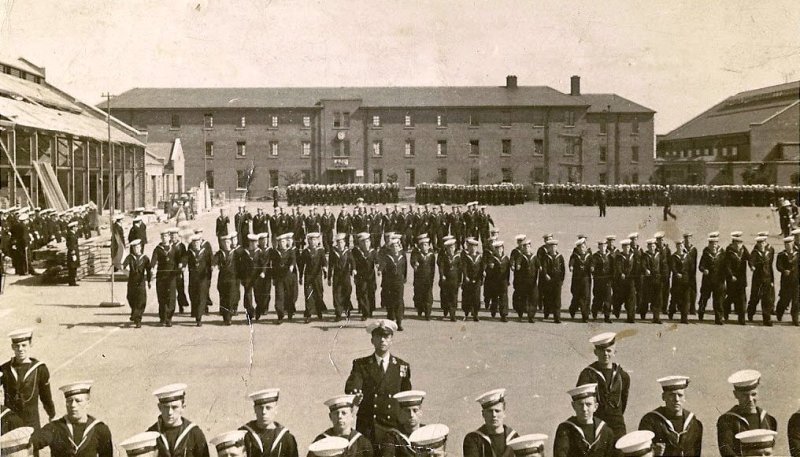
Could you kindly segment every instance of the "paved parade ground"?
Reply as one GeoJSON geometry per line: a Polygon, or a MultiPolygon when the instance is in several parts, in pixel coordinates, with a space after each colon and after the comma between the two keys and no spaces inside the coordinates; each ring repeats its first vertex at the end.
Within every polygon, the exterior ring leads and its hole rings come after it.
{"type": "MultiPolygon", "coordinates": [[[[208,437],[237,427],[253,417],[246,393],[269,387],[281,387],[278,420],[296,435],[302,455],[314,436],[330,426],[323,400],[342,392],[354,358],[370,354],[372,348],[362,320],[334,323],[330,314],[327,321],[302,325],[302,316],[293,323],[274,325],[274,313],[252,327],[245,324],[242,310],[233,326],[222,327],[214,282],[211,291],[215,307],[199,329],[188,315],[176,316],[174,328],[159,328],[154,284],[150,292],[142,329],[129,328],[124,283],[117,283],[115,299],[126,305],[121,308],[98,308],[99,303],[110,299],[109,283],[85,280],[80,287],[38,286],[38,279],[27,277],[21,281],[12,275],[0,300],[2,334],[19,327],[34,326],[33,355],[49,365],[58,414],[64,414],[63,398],[56,387],[73,380],[94,379],[91,413],[108,424],[117,442],[154,424],[158,412],[152,390],[175,381],[188,383],[186,417],[200,425],[208,437]]],[[[716,418],[736,403],[726,377],[739,369],[755,369],[763,372],[759,404],[779,420],[776,455],[787,455],[786,421],[800,406],[800,364],[795,353],[800,345],[800,330],[784,322],[765,329],[757,315],[755,324],[715,326],[712,321],[683,325],[668,321],[661,325],[646,323],[582,324],[568,319],[562,325],[538,321],[534,324],[494,320],[446,322],[439,319],[437,286],[434,290],[436,317],[431,323],[414,318],[409,277],[405,299],[407,309],[405,331],[395,334],[393,353],[411,364],[413,387],[429,393],[423,405],[423,423],[441,422],[450,426],[449,450],[460,456],[463,436],[483,423],[475,397],[488,389],[507,387],[508,423],[520,433],[547,433],[549,455],[557,424],[573,414],[566,390],[574,386],[580,370],[595,359],[588,338],[603,331],[619,332],[617,361],[631,374],[631,392],[625,419],[631,431],[647,411],[661,405],[661,389],[655,379],[674,374],[691,376],[686,407],[704,423],[704,450],[716,456],[716,418]]],[[[768,208],[674,207],[678,221],[662,222],[660,207],[609,208],[607,218],[597,218],[597,208],[531,204],[489,208],[509,252],[518,233],[526,233],[538,248],[543,233],[551,232],[561,241],[560,250],[567,258],[578,233],[587,234],[590,248],[607,233],[622,237],[635,230],[641,234],[640,243],[660,229],[673,241],[686,229],[695,234],[694,243],[701,251],[708,231],[720,230],[722,247],[728,244],[730,230],[742,230],[749,250],[757,231],[770,230],[770,244],[781,251],[777,216],[768,208]]],[[[208,213],[194,223],[212,235],[215,213],[208,213]]],[[[569,272],[562,291],[564,307],[569,304],[569,272]]],[[[148,238],[155,241],[161,226],[148,226],[148,238]]],[[[331,307],[330,291],[326,286],[326,304],[331,307]]],[[[12,356],[7,345],[3,357],[12,356]]],[[[145,249],[150,256],[154,242],[145,249]]]]}

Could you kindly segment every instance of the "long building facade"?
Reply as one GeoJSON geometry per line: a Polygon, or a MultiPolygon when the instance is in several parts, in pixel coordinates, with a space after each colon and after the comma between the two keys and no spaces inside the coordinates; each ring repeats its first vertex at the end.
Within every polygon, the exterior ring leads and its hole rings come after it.
{"type": "Polygon", "coordinates": [[[246,189],[254,199],[269,195],[271,187],[299,183],[397,182],[403,187],[413,187],[418,183],[490,184],[502,182],[531,183],[647,183],[651,178],[654,153],[653,111],[615,94],[581,94],[579,77],[571,77],[569,94],[546,86],[518,86],[516,76],[508,76],[503,87],[370,87],[320,88],[135,88],[116,97],[111,112],[126,123],[147,132],[149,142],[170,142],[180,138],[185,156],[186,187],[195,186],[205,178],[212,189],[232,193],[246,189]]]}
{"type": "Polygon", "coordinates": [[[665,135],[658,137],[656,169],[656,181],[663,184],[702,184],[725,185],[756,184],[800,185],[800,80],[789,83],[742,92],[729,97],[665,135]]]}

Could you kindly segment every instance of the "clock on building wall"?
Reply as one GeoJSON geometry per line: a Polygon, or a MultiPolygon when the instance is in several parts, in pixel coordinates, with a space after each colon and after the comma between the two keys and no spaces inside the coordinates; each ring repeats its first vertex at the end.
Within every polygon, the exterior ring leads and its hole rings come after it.
{"type": "Polygon", "coordinates": [[[345,139],[346,135],[347,134],[343,131],[339,131],[337,134],[337,139],[340,140],[340,141],[345,139]]]}

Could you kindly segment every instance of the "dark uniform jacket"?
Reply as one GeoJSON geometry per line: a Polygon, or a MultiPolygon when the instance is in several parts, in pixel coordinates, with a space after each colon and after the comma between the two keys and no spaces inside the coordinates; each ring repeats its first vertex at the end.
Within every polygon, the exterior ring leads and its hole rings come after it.
{"type": "Polygon", "coordinates": [[[128,239],[128,243],[129,243],[137,239],[141,240],[141,244],[144,245],[147,243],[146,225],[145,227],[144,223],[139,222],[134,224],[129,231],[128,239]]]}
{"type": "Polygon", "coordinates": [[[431,251],[424,255],[421,251],[415,250],[411,255],[410,261],[411,265],[414,270],[414,284],[432,285],[435,273],[436,263],[435,254],[431,251]]]}
{"type": "Polygon", "coordinates": [[[703,249],[698,268],[702,272],[707,270],[709,279],[716,282],[724,280],[726,271],[725,268],[725,253],[723,249],[717,246],[715,250],[707,246],[703,249]]]}
{"type": "Polygon", "coordinates": [[[287,428],[276,422],[274,429],[261,429],[255,419],[242,426],[240,429],[247,432],[245,436],[245,447],[248,457],[298,457],[298,451],[295,437],[291,434],[287,428]]]}
{"type": "Polygon", "coordinates": [[[734,436],[743,431],[759,429],[764,429],[777,431],[777,420],[759,407],[756,408],[758,418],[757,423],[752,423],[748,421],[747,414],[737,405],[721,415],[718,419],[717,424],[717,433],[718,449],[722,457],[732,457],[741,455],[741,448],[740,443],[734,436]]]}
{"type": "Polygon", "coordinates": [[[742,247],[737,251],[732,245],[727,247],[725,252],[726,260],[726,281],[729,287],[736,289],[745,289],[747,284],[747,279],[746,275],[748,264],[749,254],[746,248],[742,247]],[[732,281],[735,276],[736,281],[732,281]]]}
{"type": "Polygon", "coordinates": [[[637,430],[648,430],[656,434],[652,442],[666,445],[662,457],[694,457],[701,456],[703,427],[701,422],[690,412],[684,409],[682,420],[680,420],[681,426],[676,428],[675,424],[669,419],[669,414],[665,407],[660,407],[644,415],[637,430]]]}
{"type": "Polygon", "coordinates": [[[463,275],[462,278],[464,287],[474,286],[478,286],[482,285],[484,277],[484,262],[481,254],[476,254],[475,256],[471,256],[467,251],[461,251],[461,262],[463,275]]]}
{"type": "Polygon", "coordinates": [[[579,376],[576,386],[592,383],[598,383],[597,391],[599,406],[596,412],[597,417],[604,420],[613,428],[622,426],[623,416],[627,406],[630,383],[630,378],[628,374],[622,367],[615,363],[612,364],[611,375],[609,379],[604,376],[599,362],[595,362],[582,370],[579,376]]]}
{"type": "MultiPolygon", "coordinates": [[[[369,439],[356,430],[352,430],[350,434],[346,436],[340,436],[343,438],[348,439],[349,443],[341,457],[373,457],[373,446],[369,439]]],[[[313,442],[318,441],[327,437],[335,437],[341,435],[336,435],[332,429],[329,429],[316,437],[313,442]]],[[[313,453],[308,452],[307,457],[315,457],[313,453]]]]}
{"type": "Polygon", "coordinates": [[[150,427],[147,431],[155,431],[160,433],[161,435],[157,441],[158,453],[159,457],[209,457],[209,452],[207,442],[205,436],[200,427],[183,418],[182,423],[176,430],[169,430],[164,426],[160,417],[157,422],[150,427]],[[167,437],[175,435],[174,441],[167,437]]]}
{"type": "Polygon", "coordinates": [[[215,232],[217,237],[224,236],[228,234],[228,226],[230,222],[229,218],[227,216],[223,217],[219,215],[216,220],[215,232]]]}
{"type": "Polygon", "coordinates": [[[390,354],[388,367],[384,373],[378,363],[374,354],[360,358],[354,360],[351,372],[345,384],[345,392],[350,393],[359,391],[364,395],[358,408],[357,429],[368,436],[373,436],[374,422],[390,428],[398,426],[396,415],[398,407],[397,402],[392,398],[396,393],[412,389],[410,365],[401,359],[390,354]]]}
{"type": "Polygon", "coordinates": [[[492,435],[485,425],[476,430],[469,433],[465,436],[463,444],[463,457],[514,457],[513,450],[507,444],[513,439],[519,436],[515,430],[504,424],[504,431],[503,435],[505,447],[501,445],[497,448],[502,448],[502,452],[496,451],[492,441],[492,435]]]}
{"type": "Polygon", "coordinates": [[[179,263],[181,262],[180,253],[174,245],[170,244],[166,245],[160,244],[154,248],[151,260],[151,268],[157,268],[156,278],[166,278],[173,277],[178,273],[179,263]]]}
{"type": "Polygon", "coordinates": [[[443,282],[450,286],[457,286],[461,283],[462,269],[462,258],[456,251],[452,256],[446,252],[444,252],[439,255],[437,260],[440,278],[440,288],[443,282]]]}
{"type": "Polygon", "coordinates": [[[71,231],[66,234],[66,246],[67,266],[70,267],[77,268],[80,264],[80,254],[77,235],[71,231]]]}
{"type": "Polygon", "coordinates": [[[485,261],[485,277],[486,287],[490,289],[490,294],[499,294],[507,290],[509,284],[510,278],[511,263],[508,257],[504,255],[498,257],[493,254],[489,254],[484,257],[485,261]]]}
{"type": "Polygon", "coordinates": [[[790,418],[788,422],[787,432],[789,445],[790,457],[800,457],[800,412],[795,412],[790,418]]]}
{"type": "Polygon", "coordinates": [[[383,440],[379,445],[380,453],[380,457],[417,457],[409,439],[409,434],[398,428],[391,428],[385,434],[383,440]]]}
{"type": "Polygon", "coordinates": [[[614,455],[614,434],[604,421],[596,417],[593,418],[594,437],[590,443],[588,438],[575,417],[572,417],[558,425],[556,433],[553,448],[553,457],[609,457],[614,455]]]}
{"type": "Polygon", "coordinates": [[[235,249],[233,254],[235,258],[236,264],[237,277],[245,287],[252,287],[254,283],[257,274],[256,261],[256,257],[258,253],[258,249],[251,251],[241,246],[240,246],[235,249]]]}
{"type": "Polygon", "coordinates": [[[797,251],[792,251],[791,257],[787,251],[782,251],[777,255],[776,266],[777,270],[781,273],[781,291],[783,288],[798,287],[799,278],[798,271],[800,268],[800,260],[798,259],[799,255],[797,251]]]}
{"type": "Polygon", "coordinates": [[[328,267],[328,263],[324,249],[320,247],[315,249],[306,248],[301,251],[297,261],[300,279],[306,278],[313,279],[322,274],[323,269],[328,267]]]}
{"type": "Polygon", "coordinates": [[[771,248],[765,247],[763,251],[754,248],[750,253],[748,261],[749,264],[753,270],[752,277],[752,283],[754,286],[764,284],[774,284],[774,272],[773,268],[774,252],[771,248]]]}
{"type": "Polygon", "coordinates": [[[356,276],[356,280],[361,281],[366,281],[374,285],[376,279],[375,272],[375,266],[377,251],[371,247],[366,253],[359,247],[352,249],[352,255],[356,276]]]}
{"type": "Polygon", "coordinates": [[[0,430],[3,433],[7,433],[7,432],[24,426],[22,419],[16,414],[12,411],[4,406],[0,405],[0,430]]]}
{"type": "Polygon", "coordinates": [[[76,436],[75,426],[63,417],[47,424],[31,436],[31,443],[36,451],[46,447],[50,447],[50,456],[55,457],[112,457],[114,453],[111,433],[106,424],[89,416],[83,432],[76,436]]]}
{"type": "Polygon", "coordinates": [[[31,357],[30,363],[24,364],[24,371],[21,366],[14,365],[14,358],[3,364],[0,368],[3,374],[2,379],[4,390],[4,404],[18,415],[28,427],[40,428],[38,403],[40,398],[45,410],[50,418],[56,415],[50,387],[50,374],[47,365],[31,357]]]}

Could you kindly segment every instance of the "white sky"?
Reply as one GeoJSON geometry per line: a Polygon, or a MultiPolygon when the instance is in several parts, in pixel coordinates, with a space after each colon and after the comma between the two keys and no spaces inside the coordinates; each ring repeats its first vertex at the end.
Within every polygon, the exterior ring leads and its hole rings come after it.
{"type": "Polygon", "coordinates": [[[91,103],[100,102],[102,92],[120,93],[133,87],[464,85],[503,85],[507,74],[517,74],[520,85],[547,85],[568,93],[571,74],[582,76],[582,92],[614,92],[657,111],[656,132],[665,133],[717,102],[736,92],[800,79],[800,3],[795,0],[599,1],[595,0],[551,1],[401,1],[361,0],[344,1],[232,0],[0,0],[0,55],[20,55],[47,68],[49,82],[91,103]]]}

